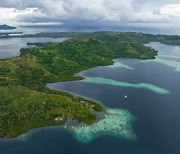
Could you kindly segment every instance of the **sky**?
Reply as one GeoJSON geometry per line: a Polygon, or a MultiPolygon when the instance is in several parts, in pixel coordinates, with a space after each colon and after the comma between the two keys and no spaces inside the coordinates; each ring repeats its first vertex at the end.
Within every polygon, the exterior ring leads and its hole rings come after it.
{"type": "Polygon", "coordinates": [[[99,24],[106,23],[142,23],[153,23],[180,24],[180,0],[0,0],[0,24],[19,25],[43,25],[64,24],[69,23],[82,25],[80,24],[99,23],[99,24]]]}

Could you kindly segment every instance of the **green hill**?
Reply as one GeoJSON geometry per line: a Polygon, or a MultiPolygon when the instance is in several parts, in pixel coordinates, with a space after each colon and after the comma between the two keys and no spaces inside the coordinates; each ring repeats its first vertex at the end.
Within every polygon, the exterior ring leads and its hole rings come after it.
{"type": "Polygon", "coordinates": [[[68,81],[75,80],[80,80],[83,78],[73,76],[74,73],[95,67],[109,65],[113,63],[112,59],[122,57],[144,59],[154,59],[157,54],[157,51],[145,46],[139,41],[133,41],[125,37],[118,33],[98,33],[95,35],[84,36],[61,43],[49,44],[40,44],[35,48],[21,49],[21,53],[19,57],[0,61],[0,135],[3,136],[8,132],[10,137],[15,137],[32,128],[54,125],[60,125],[64,123],[67,117],[72,117],[89,124],[96,120],[96,115],[89,110],[93,108],[98,111],[102,111],[102,107],[90,101],[78,98],[74,98],[73,96],[63,92],[60,92],[48,89],[46,86],[47,83],[68,81]]]}

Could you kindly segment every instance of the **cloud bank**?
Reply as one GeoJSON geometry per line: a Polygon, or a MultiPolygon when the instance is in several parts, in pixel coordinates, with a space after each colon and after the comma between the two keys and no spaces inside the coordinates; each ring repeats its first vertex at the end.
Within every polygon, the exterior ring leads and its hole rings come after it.
{"type": "Polygon", "coordinates": [[[28,24],[32,23],[36,24],[41,23],[53,24],[57,23],[76,22],[80,23],[89,22],[104,22],[127,23],[180,23],[180,0],[127,0],[0,0],[0,23],[17,24],[28,24]]]}

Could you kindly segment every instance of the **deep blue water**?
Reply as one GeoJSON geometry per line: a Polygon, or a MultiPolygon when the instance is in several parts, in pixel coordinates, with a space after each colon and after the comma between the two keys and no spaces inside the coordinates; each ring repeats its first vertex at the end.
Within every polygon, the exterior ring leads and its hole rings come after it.
{"type": "MultiPolygon", "coordinates": [[[[125,140],[110,136],[103,136],[86,144],[77,141],[71,133],[61,127],[59,127],[36,129],[27,133],[25,137],[20,137],[16,139],[9,140],[5,139],[0,140],[0,154],[47,154],[51,153],[56,154],[85,154],[94,154],[98,153],[110,154],[108,153],[117,154],[180,154],[180,111],[180,97],[179,93],[180,89],[180,72],[175,71],[175,68],[153,61],[144,63],[137,60],[127,59],[117,59],[116,62],[120,62],[135,69],[131,70],[123,68],[117,68],[99,67],[86,71],[80,73],[81,75],[89,77],[102,77],[118,81],[132,83],[150,83],[170,91],[170,94],[162,95],[145,89],[137,88],[139,89],[120,87],[80,82],[82,81],[59,83],[50,85],[57,89],[67,91],[99,101],[105,106],[111,108],[115,108],[126,109],[135,116],[138,117],[136,121],[132,123],[132,127],[138,138],[136,142],[125,140]],[[125,93],[128,96],[128,100],[124,100],[125,93]]],[[[167,56],[161,58],[172,61],[179,62],[180,52],[180,47],[163,45],[159,43],[150,43],[148,45],[160,51],[158,58],[162,54],[167,56]]],[[[4,43],[0,40],[0,46],[4,43]]],[[[0,47],[0,52],[2,51],[2,48],[0,47]]],[[[24,42],[30,42],[28,40],[24,42]]]]}
{"type": "Polygon", "coordinates": [[[1,142],[0,145],[0,153],[3,154],[35,154],[67,154],[82,154],[86,153],[91,154],[102,153],[107,154],[111,153],[116,154],[125,153],[129,153],[131,152],[141,154],[148,154],[152,153],[145,149],[140,147],[136,144],[126,141],[119,140],[118,138],[114,138],[109,136],[104,136],[92,142],[85,144],[78,142],[74,137],[73,139],[72,134],[71,134],[65,131],[60,128],[56,128],[52,129],[43,129],[40,131],[35,133],[26,141],[17,141],[1,142]]]}

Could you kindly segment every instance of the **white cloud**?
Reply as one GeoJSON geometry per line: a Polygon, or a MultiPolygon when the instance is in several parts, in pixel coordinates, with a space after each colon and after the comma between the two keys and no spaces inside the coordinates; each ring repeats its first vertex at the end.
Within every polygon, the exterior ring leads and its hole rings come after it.
{"type": "Polygon", "coordinates": [[[59,22],[80,21],[80,23],[89,21],[102,22],[120,22],[124,23],[137,22],[147,22],[156,23],[167,22],[165,23],[172,22],[170,23],[176,22],[180,22],[180,1],[178,5],[178,0],[145,0],[147,1],[141,0],[0,0],[0,16],[1,22],[12,23],[24,23],[24,22],[28,23],[51,22],[49,23],[59,22]]]}
{"type": "Polygon", "coordinates": [[[1,23],[13,23],[11,24],[19,22],[18,21],[18,17],[25,16],[27,16],[34,13],[34,14],[38,14],[40,13],[37,8],[27,8],[22,10],[18,10],[15,8],[0,8],[0,19],[1,23]]]}
{"type": "Polygon", "coordinates": [[[168,15],[172,17],[180,17],[180,4],[168,4],[170,5],[165,5],[161,8],[160,13],[163,15],[168,15]]]}

